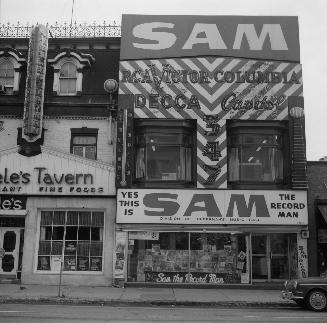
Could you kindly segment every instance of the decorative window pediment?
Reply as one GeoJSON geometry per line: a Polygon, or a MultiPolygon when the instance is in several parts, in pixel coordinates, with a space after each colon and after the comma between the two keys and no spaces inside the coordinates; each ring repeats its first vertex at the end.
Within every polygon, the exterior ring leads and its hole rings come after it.
{"type": "Polygon", "coordinates": [[[76,50],[67,49],[62,51],[53,58],[48,60],[49,64],[53,67],[54,71],[53,91],[55,95],[70,96],[80,95],[82,92],[83,69],[91,66],[95,60],[93,56],[89,54],[84,54],[76,50]]]}
{"type": "Polygon", "coordinates": [[[18,93],[21,75],[21,71],[22,67],[26,62],[26,58],[22,54],[16,50],[11,48],[7,48],[5,49],[0,49],[0,95],[12,95],[18,93]]]}

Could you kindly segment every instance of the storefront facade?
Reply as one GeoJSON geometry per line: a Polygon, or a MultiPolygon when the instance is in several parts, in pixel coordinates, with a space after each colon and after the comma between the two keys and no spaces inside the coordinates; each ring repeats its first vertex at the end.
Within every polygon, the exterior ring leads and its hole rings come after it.
{"type": "Polygon", "coordinates": [[[0,37],[0,213],[0,281],[20,282],[24,284],[50,284],[108,286],[112,285],[113,269],[112,259],[114,244],[116,201],[114,169],[117,91],[120,40],[118,27],[105,26],[90,34],[91,26],[84,26],[78,31],[67,30],[67,26],[10,26],[0,37]]]}
{"type": "Polygon", "coordinates": [[[309,229],[310,236],[308,241],[309,263],[309,276],[327,276],[327,163],[325,159],[317,161],[308,161],[308,182],[309,186],[308,195],[309,229]]]}
{"type": "Polygon", "coordinates": [[[267,282],[307,276],[307,227],[308,223],[302,76],[299,54],[297,19],[293,17],[155,16],[125,16],[122,21],[122,38],[121,49],[116,168],[117,205],[116,246],[114,256],[114,279],[126,282],[230,284],[249,284],[259,280],[267,282]]]}
{"type": "Polygon", "coordinates": [[[112,271],[112,255],[114,235],[115,200],[114,177],[114,170],[112,166],[45,148],[43,148],[42,153],[33,157],[27,157],[18,153],[18,148],[2,151],[0,158],[1,166],[1,181],[0,185],[1,195],[1,216],[0,241],[3,253],[1,260],[1,276],[10,278],[17,277],[25,284],[36,283],[58,284],[61,273],[63,284],[96,285],[107,285],[111,283],[112,271]]]}
{"type": "Polygon", "coordinates": [[[138,189],[126,190],[122,189],[118,191],[117,200],[118,206],[117,223],[128,241],[127,250],[127,281],[134,282],[180,283],[245,284],[255,281],[269,281],[287,279],[298,275],[297,268],[303,266],[303,259],[297,257],[297,250],[301,245],[301,228],[307,224],[306,192],[278,191],[200,190],[146,190],[138,189]],[[288,214],[283,213],[286,208],[288,214]]]}

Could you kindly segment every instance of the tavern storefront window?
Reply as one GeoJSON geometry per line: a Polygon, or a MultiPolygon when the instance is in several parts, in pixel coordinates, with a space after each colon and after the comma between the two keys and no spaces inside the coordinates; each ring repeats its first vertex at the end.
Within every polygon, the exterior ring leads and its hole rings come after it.
{"type": "Polygon", "coordinates": [[[60,271],[60,264],[61,258],[63,255],[63,271],[75,272],[76,271],[102,271],[103,263],[103,241],[104,219],[104,212],[98,211],[82,211],[51,210],[47,211],[41,211],[40,228],[38,255],[37,270],[44,271],[52,271],[56,272],[60,271]]]}
{"type": "Polygon", "coordinates": [[[286,140],[284,132],[284,127],[283,123],[263,122],[258,123],[254,122],[230,122],[228,132],[228,179],[229,183],[240,183],[249,184],[253,183],[274,184],[283,183],[285,178],[287,163],[285,153],[286,140]]]}
{"type": "Polygon", "coordinates": [[[189,120],[182,121],[176,120],[166,120],[162,121],[156,120],[138,120],[135,125],[136,133],[136,154],[135,177],[137,183],[150,182],[154,183],[163,182],[171,182],[185,184],[194,182],[195,176],[194,171],[195,159],[195,151],[194,146],[196,141],[195,134],[196,126],[193,121],[189,120]]]}

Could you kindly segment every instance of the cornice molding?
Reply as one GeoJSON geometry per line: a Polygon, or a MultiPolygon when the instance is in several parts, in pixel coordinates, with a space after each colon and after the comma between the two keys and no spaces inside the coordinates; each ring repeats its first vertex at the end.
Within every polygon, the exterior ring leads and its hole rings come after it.
{"type": "Polygon", "coordinates": [[[79,51],[74,49],[66,48],[67,49],[63,49],[53,58],[48,58],[48,62],[56,68],[58,68],[58,62],[63,59],[73,58],[76,59],[81,65],[80,69],[81,68],[85,66],[89,66],[90,67],[95,61],[95,57],[90,54],[85,54],[79,51]]]}
{"type": "Polygon", "coordinates": [[[114,166],[104,162],[87,159],[76,155],[70,154],[60,150],[51,148],[46,146],[41,146],[41,151],[42,153],[46,153],[53,156],[59,157],[65,159],[67,159],[90,166],[107,170],[110,172],[114,172],[115,170],[114,166]]]}

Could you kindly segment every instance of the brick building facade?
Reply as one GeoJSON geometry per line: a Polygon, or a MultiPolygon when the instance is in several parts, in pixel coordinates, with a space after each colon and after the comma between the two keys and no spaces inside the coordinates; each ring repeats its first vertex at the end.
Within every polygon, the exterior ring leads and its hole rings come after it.
{"type": "Polygon", "coordinates": [[[327,275],[327,206],[327,161],[308,161],[308,199],[309,227],[309,232],[310,236],[308,241],[309,269],[309,276],[318,276],[323,274],[327,275]]]}
{"type": "Polygon", "coordinates": [[[20,279],[24,283],[37,283],[58,284],[60,275],[63,284],[97,285],[110,285],[112,281],[112,253],[114,241],[115,206],[115,186],[114,181],[116,113],[117,92],[110,94],[105,91],[104,82],[108,79],[118,79],[120,37],[102,35],[79,35],[74,38],[71,34],[58,34],[58,29],[47,29],[38,25],[30,34],[10,37],[5,30],[1,30],[0,61],[0,246],[3,255],[0,259],[0,279],[20,279]]]}

